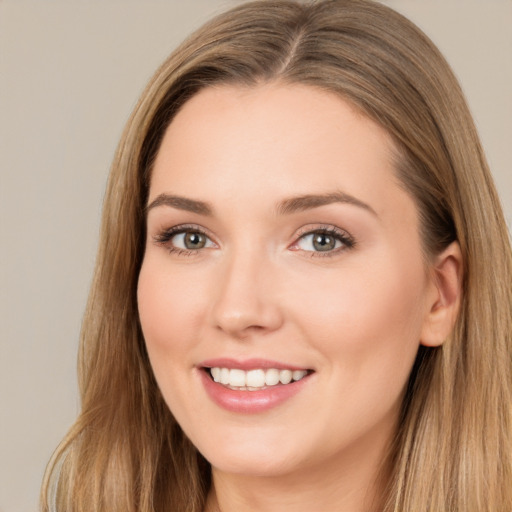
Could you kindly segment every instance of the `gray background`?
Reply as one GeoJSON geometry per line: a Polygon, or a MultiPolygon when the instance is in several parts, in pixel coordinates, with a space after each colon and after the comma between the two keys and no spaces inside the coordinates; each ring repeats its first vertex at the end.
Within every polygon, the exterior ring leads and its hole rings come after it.
{"type": "MultiPolygon", "coordinates": [[[[0,512],[28,512],[36,510],[40,483],[47,460],[75,417],[79,407],[75,372],[78,334],[94,260],[103,191],[111,159],[123,126],[141,90],[157,66],[184,36],[214,13],[238,2],[234,0],[44,1],[0,0],[0,206],[1,236],[0,449],[0,512]]],[[[476,121],[502,198],[510,227],[512,216],[512,0],[394,0],[385,2],[398,9],[422,27],[446,55],[461,80],[476,121]]]]}

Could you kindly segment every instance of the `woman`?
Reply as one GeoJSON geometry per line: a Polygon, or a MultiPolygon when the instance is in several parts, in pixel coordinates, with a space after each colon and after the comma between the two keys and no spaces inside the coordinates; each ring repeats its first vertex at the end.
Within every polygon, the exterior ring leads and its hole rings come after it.
{"type": "Polygon", "coordinates": [[[439,52],[415,26],[383,5],[361,0],[339,0],[306,4],[284,1],[247,3],[215,19],[187,40],[157,71],[128,122],[114,162],[107,191],[98,262],[83,328],[80,358],[81,415],[52,459],[43,491],[43,510],[88,510],[177,510],[182,511],[307,510],[498,512],[512,509],[511,249],[505,223],[475,128],[456,80],[439,52]]]}

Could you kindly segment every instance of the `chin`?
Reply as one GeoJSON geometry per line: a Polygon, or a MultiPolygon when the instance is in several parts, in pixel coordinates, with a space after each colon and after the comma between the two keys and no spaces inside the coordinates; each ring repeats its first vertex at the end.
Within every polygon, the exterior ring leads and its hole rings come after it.
{"type": "Polygon", "coordinates": [[[293,473],[297,468],[297,464],[289,460],[283,460],[270,454],[266,457],[257,456],[253,457],[249,457],[242,455],[220,454],[209,461],[213,468],[223,473],[247,477],[281,477],[293,473]]]}
{"type": "Polygon", "coordinates": [[[262,439],[261,432],[257,439],[247,435],[231,437],[225,436],[222,442],[211,442],[214,437],[210,437],[210,442],[196,444],[200,452],[214,468],[224,473],[234,474],[251,477],[264,477],[281,476],[293,472],[301,462],[298,448],[296,443],[283,442],[283,435],[262,439]]]}

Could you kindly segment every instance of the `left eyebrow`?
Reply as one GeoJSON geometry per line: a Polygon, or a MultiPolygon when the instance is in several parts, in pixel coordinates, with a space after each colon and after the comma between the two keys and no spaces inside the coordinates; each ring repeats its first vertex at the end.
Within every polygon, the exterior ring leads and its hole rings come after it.
{"type": "Polygon", "coordinates": [[[376,216],[378,216],[374,209],[371,206],[351,195],[340,191],[323,194],[305,195],[286,199],[277,205],[277,213],[280,215],[285,215],[307,210],[335,203],[340,203],[353,205],[366,210],[376,216]]]}

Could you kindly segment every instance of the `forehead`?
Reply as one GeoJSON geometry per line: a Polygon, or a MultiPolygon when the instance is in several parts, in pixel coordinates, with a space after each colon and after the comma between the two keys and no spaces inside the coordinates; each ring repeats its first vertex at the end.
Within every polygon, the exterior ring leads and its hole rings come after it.
{"type": "MultiPolygon", "coordinates": [[[[294,195],[331,192],[341,190],[372,206],[375,211],[383,213],[391,207],[400,205],[393,196],[403,193],[397,182],[394,166],[395,146],[387,132],[336,94],[303,85],[266,84],[252,87],[225,85],[203,89],[184,105],[167,129],[153,167],[149,202],[162,193],[173,193],[193,198],[228,204],[236,208],[243,209],[254,203],[275,202],[294,195]]],[[[405,212],[393,213],[401,216],[405,212]]]]}
{"type": "MultiPolygon", "coordinates": [[[[221,86],[203,89],[184,105],[167,129],[155,163],[156,168],[175,163],[186,155],[189,167],[214,155],[219,164],[232,162],[239,148],[243,148],[242,165],[246,169],[264,160],[268,168],[268,154],[274,157],[273,169],[278,169],[284,158],[310,163],[311,171],[315,171],[314,161],[325,155],[331,156],[332,166],[342,167],[349,158],[354,165],[357,158],[361,164],[369,164],[370,159],[380,159],[391,165],[393,144],[386,132],[376,124],[334,93],[326,92],[309,86],[268,84],[253,87],[221,86]]],[[[214,171],[214,161],[209,168],[214,171]]]]}

